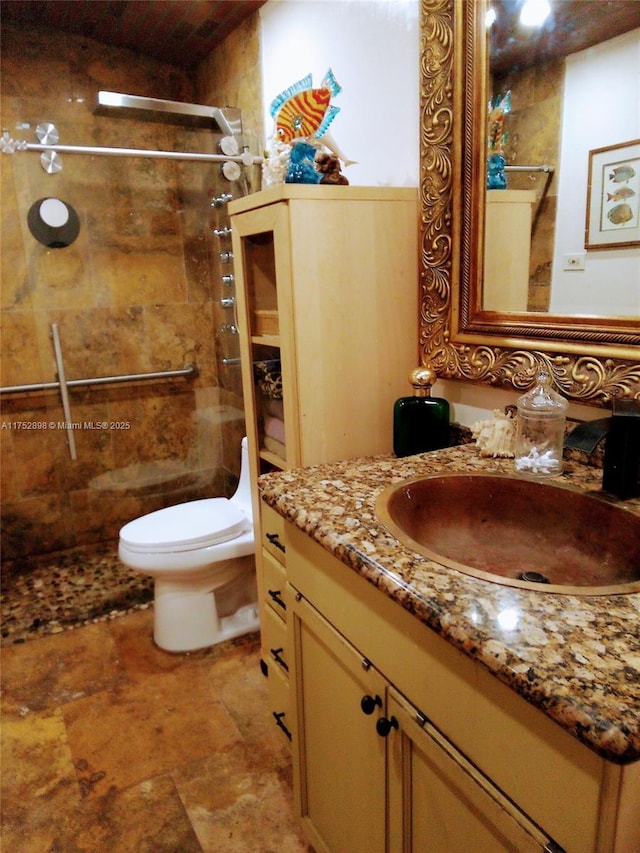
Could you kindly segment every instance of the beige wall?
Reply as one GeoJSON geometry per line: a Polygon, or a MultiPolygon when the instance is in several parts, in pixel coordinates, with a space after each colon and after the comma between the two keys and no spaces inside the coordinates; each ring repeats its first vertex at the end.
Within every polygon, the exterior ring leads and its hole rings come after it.
{"type": "MultiPolygon", "coordinates": [[[[59,324],[67,379],[171,369],[196,360],[201,373],[198,379],[71,391],[72,422],[126,422],[130,429],[78,429],[74,433],[79,459],[71,461],[64,430],[48,428],[21,429],[20,424],[65,420],[57,392],[3,397],[2,431],[2,556],[4,560],[115,538],[122,523],[141,513],[183,499],[230,492],[225,465],[236,475],[239,467],[239,439],[243,431],[239,382],[217,374],[216,345],[219,349],[220,295],[219,241],[210,234],[218,216],[209,203],[210,194],[221,190],[219,164],[180,164],[142,159],[63,155],[64,171],[52,176],[41,170],[38,153],[2,155],[2,386],[54,380],[56,371],[49,325],[59,324]],[[27,229],[27,212],[34,201],[57,195],[76,209],[82,226],[76,243],[64,249],[49,249],[37,243],[27,229]]],[[[204,148],[207,134],[124,118],[95,117],[92,109],[99,88],[190,102],[199,92],[183,70],[76,36],[4,27],[2,58],[2,123],[14,137],[36,142],[35,125],[42,120],[56,122],[62,143],[149,148],[204,148]]],[[[235,76],[244,80],[242,56],[227,71],[226,93],[231,101],[242,88],[233,86],[235,76]]],[[[207,84],[216,65],[200,74],[201,93],[217,96],[217,87],[207,84]]]]}

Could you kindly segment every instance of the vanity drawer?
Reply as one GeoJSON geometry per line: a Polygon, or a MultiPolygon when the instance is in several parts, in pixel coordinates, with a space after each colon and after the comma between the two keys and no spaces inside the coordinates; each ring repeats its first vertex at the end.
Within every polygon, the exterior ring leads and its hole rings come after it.
{"type": "Polygon", "coordinates": [[[285,523],[284,519],[265,503],[261,501],[261,514],[262,544],[265,550],[273,556],[280,563],[285,564],[284,527],[285,523]]]}
{"type": "Polygon", "coordinates": [[[284,566],[271,556],[269,552],[263,551],[263,568],[264,594],[266,602],[278,615],[281,619],[286,621],[287,617],[287,606],[289,602],[289,594],[287,590],[286,573],[284,566]]]}
{"type": "Polygon", "coordinates": [[[289,673],[291,660],[286,623],[270,608],[265,608],[265,623],[262,627],[264,653],[269,667],[269,674],[272,670],[277,669],[287,678],[289,673]]]}
{"type": "Polygon", "coordinates": [[[290,744],[292,737],[292,722],[290,710],[290,693],[288,680],[281,675],[277,668],[271,667],[270,666],[268,680],[269,708],[273,724],[274,724],[290,744]]]}

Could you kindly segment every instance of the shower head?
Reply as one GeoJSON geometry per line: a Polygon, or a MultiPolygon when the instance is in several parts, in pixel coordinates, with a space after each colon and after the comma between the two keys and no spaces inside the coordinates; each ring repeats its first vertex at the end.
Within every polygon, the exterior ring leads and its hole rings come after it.
{"type": "Polygon", "coordinates": [[[230,135],[239,135],[242,131],[240,109],[226,107],[222,108],[106,91],[98,91],[95,115],[126,116],[143,120],[177,124],[194,128],[203,128],[230,135]]]}

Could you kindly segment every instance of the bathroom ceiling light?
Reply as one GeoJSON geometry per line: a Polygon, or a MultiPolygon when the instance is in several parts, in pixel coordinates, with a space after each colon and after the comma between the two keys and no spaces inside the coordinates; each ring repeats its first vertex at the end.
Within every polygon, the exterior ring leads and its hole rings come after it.
{"type": "Polygon", "coordinates": [[[551,8],[548,0],[526,0],[520,15],[520,22],[526,26],[541,26],[551,12],[551,8]]]}

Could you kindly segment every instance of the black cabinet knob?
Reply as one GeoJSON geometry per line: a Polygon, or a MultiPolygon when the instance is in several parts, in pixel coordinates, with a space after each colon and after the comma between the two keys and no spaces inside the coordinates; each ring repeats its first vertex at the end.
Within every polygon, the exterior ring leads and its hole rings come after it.
{"type": "Polygon", "coordinates": [[[377,695],[373,697],[369,695],[364,695],[361,700],[361,709],[365,715],[372,715],[376,707],[382,707],[382,702],[381,698],[377,695]]]}
{"type": "Polygon", "coordinates": [[[392,716],[390,719],[383,717],[379,719],[376,724],[376,730],[378,734],[382,737],[387,737],[391,730],[392,729],[398,729],[398,722],[395,717],[392,716]]]}

